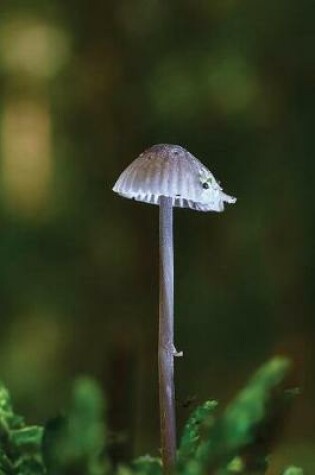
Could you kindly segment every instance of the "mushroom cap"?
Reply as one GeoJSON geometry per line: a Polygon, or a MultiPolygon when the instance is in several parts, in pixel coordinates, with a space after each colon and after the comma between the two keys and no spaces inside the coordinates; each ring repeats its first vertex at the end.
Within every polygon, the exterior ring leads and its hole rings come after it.
{"type": "Polygon", "coordinates": [[[224,203],[235,203],[236,199],[224,193],[211,172],[195,157],[181,146],[165,144],[157,144],[146,150],[121,173],[112,190],[124,197],[144,202],[159,205],[161,196],[172,197],[174,207],[188,208],[200,211],[215,211],[220,212],[224,210],[224,203]]]}

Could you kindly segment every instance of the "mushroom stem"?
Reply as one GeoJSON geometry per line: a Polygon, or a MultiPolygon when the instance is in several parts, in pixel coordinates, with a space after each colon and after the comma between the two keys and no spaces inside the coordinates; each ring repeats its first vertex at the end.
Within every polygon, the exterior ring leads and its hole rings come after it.
{"type": "Polygon", "coordinates": [[[160,231],[160,286],[159,309],[159,335],[158,354],[159,388],[160,422],[162,457],[163,465],[165,473],[170,473],[174,468],[176,456],[176,431],[175,408],[174,364],[174,261],[173,238],[173,213],[172,198],[162,196],[160,199],[160,217],[159,221],[160,231]]]}

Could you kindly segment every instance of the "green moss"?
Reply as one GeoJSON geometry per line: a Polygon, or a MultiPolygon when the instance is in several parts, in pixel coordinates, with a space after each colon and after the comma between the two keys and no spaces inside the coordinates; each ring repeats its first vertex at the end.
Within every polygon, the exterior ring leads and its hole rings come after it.
{"type": "MultiPolygon", "coordinates": [[[[14,412],[8,391],[4,386],[0,384],[0,475],[162,475],[162,466],[160,458],[155,458],[148,455],[138,458],[128,466],[122,465],[115,469],[110,465],[107,453],[107,445],[104,398],[97,384],[89,378],[81,378],[75,382],[68,406],[64,414],[49,421],[44,427],[26,425],[22,417],[14,412]]],[[[216,401],[207,401],[195,409],[184,428],[178,451],[176,472],[180,475],[231,475],[235,474],[250,475],[262,475],[267,472],[270,453],[269,447],[278,424],[279,419],[298,391],[285,389],[283,383],[290,368],[289,360],[282,358],[274,358],[259,369],[234,399],[225,409],[221,409],[216,401]]],[[[282,475],[300,475],[304,472],[299,468],[293,466],[286,469],[282,475]]]]}

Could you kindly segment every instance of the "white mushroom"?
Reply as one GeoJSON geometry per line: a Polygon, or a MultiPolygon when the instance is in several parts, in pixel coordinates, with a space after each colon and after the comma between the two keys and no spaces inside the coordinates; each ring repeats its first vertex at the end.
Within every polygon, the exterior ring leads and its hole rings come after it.
{"type": "Polygon", "coordinates": [[[158,349],[160,418],[161,434],[162,459],[165,472],[170,473],[174,469],[176,454],[175,392],[174,383],[174,356],[182,356],[175,351],[174,340],[174,264],[173,241],[173,207],[188,208],[200,211],[210,211],[223,212],[225,203],[235,203],[236,199],[224,193],[211,172],[196,158],[182,147],[177,145],[159,144],[148,149],[130,164],[120,176],[112,189],[124,197],[148,203],[159,205],[160,209],[159,225],[160,229],[160,286],[159,309],[159,342],[158,349]]]}

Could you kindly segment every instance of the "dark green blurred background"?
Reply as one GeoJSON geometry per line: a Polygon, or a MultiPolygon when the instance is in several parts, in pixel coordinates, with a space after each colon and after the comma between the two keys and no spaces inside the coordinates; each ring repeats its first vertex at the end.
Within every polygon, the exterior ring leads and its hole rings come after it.
{"type": "Polygon", "coordinates": [[[0,375],[14,395],[16,406],[32,421],[42,422],[62,409],[71,381],[81,373],[97,377],[108,397],[108,415],[117,445],[112,450],[123,458],[148,452],[156,455],[159,444],[157,402],[158,208],[118,198],[111,189],[120,172],[143,150],[154,143],[173,143],[185,146],[211,169],[227,193],[238,196],[238,203],[221,214],[176,210],[176,346],[185,356],[176,362],[178,424],[180,428],[195,403],[214,396],[225,404],[256,366],[273,354],[287,354],[296,362],[292,383],[302,386],[302,393],[291,414],[273,459],[273,471],[291,462],[315,472],[314,284],[314,148],[313,39],[314,17],[311,0],[177,0],[165,1],[151,0],[86,2],[79,0],[1,1],[0,11],[1,120],[0,124],[1,216],[0,249],[0,375]]]}

